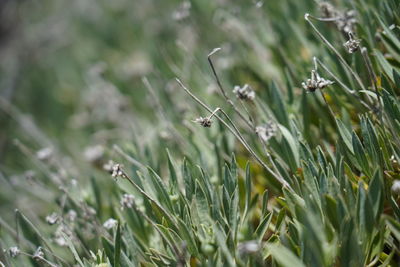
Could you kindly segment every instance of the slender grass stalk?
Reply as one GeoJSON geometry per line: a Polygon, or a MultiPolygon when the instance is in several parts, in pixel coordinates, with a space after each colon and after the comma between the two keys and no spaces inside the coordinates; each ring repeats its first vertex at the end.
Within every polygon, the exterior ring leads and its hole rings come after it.
{"type": "Polygon", "coordinates": [[[331,71],[329,69],[324,63],[317,58],[316,59],[316,60],[321,67],[330,75],[331,75],[333,79],[344,88],[347,92],[358,100],[364,107],[368,109],[372,109],[372,108],[369,104],[362,100],[360,96],[356,94],[356,90],[352,90],[346,85],[331,71]]]}
{"type": "Polygon", "coordinates": [[[51,262],[42,257],[38,256],[35,256],[31,254],[21,251],[20,254],[31,258],[35,258],[36,260],[44,262],[46,264],[51,267],[59,267],[59,265],[54,264],[51,262]]]}
{"type": "Polygon", "coordinates": [[[116,143],[115,145],[114,143],[113,148],[116,152],[122,156],[129,162],[135,166],[139,168],[146,168],[145,165],[135,159],[123,151],[121,147],[119,147],[116,143]]]}
{"type": "Polygon", "coordinates": [[[254,130],[254,129],[253,125],[249,122],[237,108],[233,102],[228,96],[221,83],[216,71],[213,63],[211,59],[212,55],[213,55],[222,49],[220,48],[216,48],[207,56],[209,64],[212,70],[213,74],[215,78],[219,88],[223,96],[227,102],[229,104],[230,104],[235,111],[239,116],[246,124],[250,129],[254,130]]]}
{"type": "Polygon", "coordinates": [[[176,142],[181,145],[187,145],[187,141],[182,136],[176,129],[173,125],[173,124],[169,119],[165,110],[161,103],[160,99],[156,93],[153,87],[150,83],[147,77],[142,77],[142,81],[145,86],[150,93],[158,112],[159,119],[162,125],[165,124],[168,130],[172,133],[175,138],[176,142]]]}
{"type": "Polygon", "coordinates": [[[361,53],[363,58],[366,65],[370,80],[371,80],[371,84],[377,96],[378,108],[379,106],[380,112],[380,118],[382,115],[382,108],[380,94],[376,85],[377,79],[377,77],[372,67],[372,64],[369,58],[367,49],[366,47],[362,47],[361,49],[361,53]]]}
{"type": "Polygon", "coordinates": [[[328,109],[330,114],[335,121],[336,116],[332,109],[331,108],[323,92],[322,91],[321,89],[320,92],[320,93],[328,109]]]}

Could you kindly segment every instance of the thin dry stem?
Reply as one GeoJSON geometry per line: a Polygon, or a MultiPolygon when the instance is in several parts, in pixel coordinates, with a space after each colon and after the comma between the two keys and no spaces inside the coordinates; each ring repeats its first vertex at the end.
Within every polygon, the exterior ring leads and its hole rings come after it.
{"type": "Polygon", "coordinates": [[[316,57],[316,60],[321,67],[330,75],[333,76],[331,77],[337,81],[347,92],[358,100],[365,108],[370,109],[371,109],[371,106],[369,104],[362,100],[360,96],[356,94],[356,90],[352,90],[347,86],[334,74],[329,69],[329,68],[318,59],[316,57]]]}
{"type": "Polygon", "coordinates": [[[327,101],[327,100],[323,92],[320,90],[321,95],[331,115],[334,120],[335,120],[336,116],[332,109],[331,108],[328,102],[327,101]]]}
{"type": "Polygon", "coordinates": [[[382,111],[381,101],[377,86],[376,85],[377,77],[372,67],[372,64],[369,58],[367,49],[368,48],[364,47],[361,49],[361,53],[365,62],[371,82],[373,89],[374,89],[377,96],[378,108],[379,106],[380,111],[382,111]]]}
{"type": "Polygon", "coordinates": [[[121,149],[118,145],[114,144],[113,147],[114,150],[132,164],[139,168],[145,168],[145,165],[141,163],[132,157],[130,156],[121,149]]]}
{"type": "Polygon", "coordinates": [[[252,125],[243,115],[237,108],[230,98],[228,96],[221,83],[219,78],[217,74],[213,63],[210,57],[222,49],[220,48],[215,48],[208,56],[208,61],[212,70],[213,74],[215,78],[219,88],[223,96],[227,102],[229,104],[230,104],[235,111],[239,116],[246,124],[249,128],[250,127],[253,131],[254,129],[252,125]]]}

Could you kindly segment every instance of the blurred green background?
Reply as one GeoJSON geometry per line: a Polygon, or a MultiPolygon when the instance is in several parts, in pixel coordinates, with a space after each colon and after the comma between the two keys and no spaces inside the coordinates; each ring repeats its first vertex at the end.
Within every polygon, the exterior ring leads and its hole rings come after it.
{"type": "MultiPolygon", "coordinates": [[[[85,148],[99,144],[109,149],[114,143],[126,143],[135,138],[145,145],[151,144],[155,151],[168,147],[181,155],[197,153],[192,146],[177,146],[174,142],[162,143],[171,128],[187,128],[184,123],[203,113],[178,87],[174,79],[178,77],[187,83],[199,96],[206,96],[212,105],[221,105],[221,99],[209,96],[217,91],[207,60],[207,54],[215,47],[223,48],[216,58],[216,66],[227,88],[248,83],[265,99],[271,99],[266,90],[272,79],[284,88],[290,81],[294,88],[287,92],[291,104],[289,112],[300,110],[292,98],[299,98],[303,93],[300,84],[308,74],[312,55],[323,55],[324,59],[333,63],[335,70],[339,63],[332,55],[328,55],[306,25],[303,17],[306,12],[318,14],[317,1],[252,1],[209,0],[193,1],[120,0],[54,1],[1,1],[0,86],[1,95],[0,124],[0,165],[2,178],[24,173],[37,165],[32,158],[36,152],[43,148],[49,147],[62,152],[60,157],[65,157],[67,163],[60,164],[69,167],[71,160],[91,173],[87,163],[83,163],[85,148]],[[146,88],[143,77],[147,78],[156,93],[156,99],[146,88]],[[16,139],[31,151],[21,152],[21,145],[15,145],[16,139]],[[165,114],[160,116],[157,102],[161,102],[165,114]],[[162,121],[166,116],[170,122],[162,121]]],[[[2,196],[1,207],[10,212],[18,205],[18,201],[10,203],[8,194],[14,191],[6,190],[2,196]]],[[[311,118],[318,131],[319,121],[330,116],[324,114],[311,118]]],[[[312,144],[317,145],[319,140],[313,137],[311,129],[305,133],[312,144]]],[[[330,25],[320,25],[328,37],[335,34],[328,30],[330,25]]],[[[346,39],[339,36],[336,43],[343,50],[341,43],[346,39]]],[[[343,1],[342,5],[350,8],[355,3],[343,1]]],[[[378,1],[369,0],[369,5],[379,5],[378,1]]],[[[318,110],[318,104],[309,109],[318,110]]],[[[389,12],[386,19],[393,20],[389,12]]],[[[382,4],[381,10],[389,9],[382,4]]]]}

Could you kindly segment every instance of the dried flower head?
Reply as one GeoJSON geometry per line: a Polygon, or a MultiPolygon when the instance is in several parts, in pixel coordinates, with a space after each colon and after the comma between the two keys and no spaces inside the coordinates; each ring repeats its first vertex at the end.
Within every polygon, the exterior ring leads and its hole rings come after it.
{"type": "Polygon", "coordinates": [[[46,217],[46,222],[51,225],[53,225],[57,223],[59,219],[59,215],[57,213],[53,212],[53,213],[47,216],[46,217]]]}
{"type": "Polygon", "coordinates": [[[248,84],[245,84],[243,87],[237,86],[234,87],[233,92],[236,96],[238,98],[242,100],[246,100],[253,101],[255,97],[255,93],[248,84]]]}
{"type": "Polygon", "coordinates": [[[66,237],[74,242],[77,241],[77,238],[72,230],[71,226],[67,226],[66,224],[59,224],[55,232],[54,231],[54,236],[53,240],[57,245],[62,246],[67,246],[68,244],[66,237]]]}
{"type": "Polygon", "coordinates": [[[356,16],[356,12],[353,10],[349,10],[344,12],[343,12],[339,18],[335,23],[338,29],[343,33],[347,34],[350,32],[354,32],[356,27],[355,28],[357,21],[356,16]]]}
{"type": "Polygon", "coordinates": [[[256,134],[260,137],[263,142],[266,142],[276,134],[277,130],[277,125],[273,122],[272,121],[265,124],[266,125],[257,126],[255,130],[256,134]]]}
{"type": "Polygon", "coordinates": [[[121,176],[121,178],[124,174],[123,169],[122,170],[123,165],[119,164],[114,164],[114,166],[112,168],[112,172],[111,176],[116,179],[116,178],[121,176]]]}
{"type": "Polygon", "coordinates": [[[210,127],[211,127],[212,122],[210,118],[208,117],[201,117],[197,118],[193,121],[200,124],[201,126],[209,128],[210,127]]]}
{"type": "Polygon", "coordinates": [[[44,254],[43,250],[41,246],[39,246],[33,255],[33,257],[32,258],[37,261],[40,261],[42,258],[43,260],[44,254]]]}
{"type": "Polygon", "coordinates": [[[355,52],[359,50],[360,46],[361,39],[354,39],[353,35],[350,31],[349,33],[349,40],[344,43],[343,45],[347,50],[350,54],[355,52]]]}
{"type": "Polygon", "coordinates": [[[103,169],[109,173],[112,174],[113,172],[113,167],[115,164],[115,162],[111,160],[108,161],[108,162],[103,165],[103,169]]]}
{"type": "Polygon", "coordinates": [[[321,14],[323,18],[332,19],[332,21],[335,25],[342,33],[347,34],[350,32],[354,32],[356,23],[357,23],[356,16],[356,14],[354,10],[340,11],[334,7],[331,3],[327,2],[323,2],[319,3],[319,8],[321,12],[321,14]]]}
{"type": "Polygon", "coordinates": [[[216,108],[208,117],[200,117],[194,120],[193,122],[198,123],[202,126],[205,127],[211,127],[212,122],[211,120],[214,115],[219,111],[221,110],[220,108],[216,108]]]}
{"type": "Polygon", "coordinates": [[[12,247],[10,247],[9,250],[10,257],[14,258],[18,256],[20,253],[20,249],[16,246],[12,247]]]}
{"type": "Polygon", "coordinates": [[[103,227],[109,230],[110,229],[114,228],[116,225],[117,227],[118,221],[112,218],[110,218],[104,222],[103,227]]]}
{"type": "Polygon", "coordinates": [[[321,90],[330,85],[334,83],[334,82],[320,77],[316,70],[312,70],[311,73],[311,78],[309,79],[307,79],[307,81],[302,83],[302,87],[306,90],[310,92],[313,92],[319,89],[320,90],[321,90]]]}
{"type": "Polygon", "coordinates": [[[75,221],[77,217],[77,213],[76,211],[71,209],[71,210],[68,211],[66,215],[67,220],[71,221],[69,222],[73,222],[75,221]]]}
{"type": "Polygon", "coordinates": [[[121,199],[120,202],[122,211],[125,208],[132,208],[132,207],[134,203],[134,196],[130,194],[124,194],[121,199]]]}
{"type": "Polygon", "coordinates": [[[67,241],[63,235],[64,233],[65,235],[65,230],[63,225],[59,225],[56,230],[54,234],[54,239],[53,239],[56,244],[63,247],[68,245],[67,241]]]}
{"type": "Polygon", "coordinates": [[[325,18],[332,18],[336,17],[338,12],[334,6],[329,2],[320,2],[319,4],[319,8],[321,12],[322,17],[325,18]]]}

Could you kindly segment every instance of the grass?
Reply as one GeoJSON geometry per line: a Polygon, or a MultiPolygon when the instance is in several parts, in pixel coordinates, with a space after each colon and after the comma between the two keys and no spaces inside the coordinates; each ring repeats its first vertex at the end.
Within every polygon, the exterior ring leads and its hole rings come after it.
{"type": "Polygon", "coordinates": [[[1,51],[5,59],[0,68],[3,79],[0,103],[0,119],[3,130],[0,134],[0,262],[6,266],[333,266],[398,266],[400,259],[400,192],[399,187],[400,119],[400,4],[393,0],[363,0],[323,2],[310,0],[252,1],[135,1],[120,0],[78,3],[50,2],[46,6],[33,2],[8,2],[2,20],[16,25],[15,30],[4,30],[1,51]]]}

